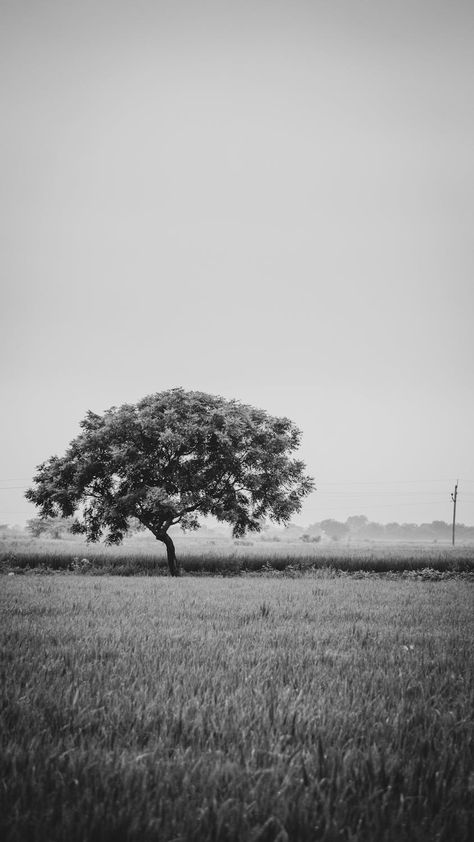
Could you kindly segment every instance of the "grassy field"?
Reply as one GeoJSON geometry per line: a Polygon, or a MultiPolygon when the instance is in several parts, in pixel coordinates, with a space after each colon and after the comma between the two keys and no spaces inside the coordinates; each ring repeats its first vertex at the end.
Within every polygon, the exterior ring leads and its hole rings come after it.
{"type": "Polygon", "coordinates": [[[179,580],[77,576],[2,576],[1,603],[2,658],[0,832],[10,842],[126,842],[207,842],[286,842],[342,842],[468,842],[474,830],[473,681],[473,584],[465,579],[430,582],[405,579],[334,577],[321,573],[292,579],[268,576],[231,578],[184,577],[179,580]]]}
{"type": "MultiPolygon", "coordinates": [[[[394,544],[371,543],[347,544],[332,542],[324,544],[293,542],[212,541],[178,536],[175,540],[179,562],[183,573],[234,575],[256,571],[292,572],[329,569],[350,572],[392,572],[430,570],[447,573],[474,572],[474,545],[460,544],[454,548],[449,544],[416,543],[394,544]]],[[[93,545],[71,539],[51,540],[20,537],[16,540],[0,540],[0,571],[17,573],[53,571],[128,576],[149,576],[166,574],[168,570],[164,546],[153,539],[134,538],[126,540],[120,547],[106,547],[103,543],[93,545]]]]}

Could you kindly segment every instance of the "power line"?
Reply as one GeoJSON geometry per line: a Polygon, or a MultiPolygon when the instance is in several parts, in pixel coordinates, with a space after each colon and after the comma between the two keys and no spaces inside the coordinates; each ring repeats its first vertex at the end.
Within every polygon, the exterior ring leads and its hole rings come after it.
{"type": "MultiPolygon", "coordinates": [[[[406,483],[433,482],[451,482],[453,477],[443,477],[441,478],[426,478],[416,479],[412,478],[383,480],[370,480],[344,479],[336,481],[327,481],[331,484],[349,483],[366,484],[406,483]]],[[[27,477],[0,477],[0,482],[21,481],[32,481],[32,477],[31,475],[27,477]]],[[[464,482],[470,482],[474,483],[474,479],[469,479],[461,477],[460,479],[464,482]]]]}
{"type": "Polygon", "coordinates": [[[31,512],[20,510],[6,510],[4,511],[0,511],[0,515],[12,514],[17,515],[27,515],[31,514],[31,512]]]}
{"type": "MultiPolygon", "coordinates": [[[[327,490],[318,486],[318,493],[328,495],[360,496],[363,495],[388,495],[392,496],[399,495],[408,495],[412,496],[417,495],[425,495],[446,496],[447,491],[427,491],[419,490],[415,491],[399,489],[401,490],[359,490],[361,491],[353,490],[348,491],[340,490],[327,490]]],[[[473,494],[474,492],[466,492],[473,494]]]]}
{"type": "MultiPolygon", "coordinates": [[[[319,485],[345,486],[350,485],[389,485],[435,483],[452,483],[452,477],[448,478],[430,479],[404,479],[382,480],[345,480],[345,479],[334,481],[319,480],[319,485]]],[[[35,481],[30,477],[15,477],[5,478],[0,478],[0,483],[17,482],[26,482],[29,484],[35,481]]],[[[461,478],[462,483],[470,483],[474,484],[474,479],[461,478]]]]}
{"type": "MultiPolygon", "coordinates": [[[[347,484],[351,483],[364,484],[381,484],[420,483],[452,482],[452,477],[445,477],[432,478],[434,477],[419,478],[394,478],[382,480],[383,479],[361,480],[350,478],[344,478],[337,480],[328,480],[328,483],[333,484],[339,484],[343,483],[347,484]]],[[[468,482],[474,482],[474,478],[470,480],[461,476],[459,481],[468,482]]]]}

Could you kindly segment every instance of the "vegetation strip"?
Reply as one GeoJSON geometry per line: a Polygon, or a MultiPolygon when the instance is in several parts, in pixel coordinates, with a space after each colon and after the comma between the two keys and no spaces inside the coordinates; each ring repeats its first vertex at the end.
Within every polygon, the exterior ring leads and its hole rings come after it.
{"type": "MultiPolygon", "coordinates": [[[[290,575],[315,574],[326,571],[353,573],[395,573],[431,571],[436,574],[456,575],[474,573],[474,546],[468,546],[451,549],[434,548],[429,545],[414,547],[407,546],[377,547],[369,550],[363,547],[350,547],[332,550],[319,549],[309,553],[305,547],[280,547],[278,552],[271,552],[264,545],[255,550],[246,548],[180,552],[180,567],[183,574],[220,575],[244,575],[249,573],[284,574],[290,575]]],[[[167,571],[166,557],[152,552],[139,552],[135,549],[102,550],[82,544],[71,549],[71,542],[50,541],[50,548],[37,549],[33,540],[27,548],[21,541],[0,553],[0,572],[8,573],[43,572],[69,572],[100,575],[145,576],[164,575],[167,571]]]]}

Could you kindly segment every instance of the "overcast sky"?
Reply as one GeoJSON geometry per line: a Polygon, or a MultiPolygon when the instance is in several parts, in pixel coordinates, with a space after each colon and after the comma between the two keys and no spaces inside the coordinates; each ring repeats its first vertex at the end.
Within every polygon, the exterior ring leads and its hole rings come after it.
{"type": "Polygon", "coordinates": [[[23,523],[36,512],[22,497],[37,464],[55,453],[62,454],[88,408],[97,412],[175,386],[221,394],[292,418],[304,432],[301,454],[318,485],[296,522],[306,523],[358,514],[380,521],[420,522],[451,518],[450,492],[459,476],[459,520],[474,524],[474,99],[474,3],[460,0],[250,0],[132,0],[0,0],[0,79],[2,106],[0,210],[2,219],[0,522],[23,523]]]}

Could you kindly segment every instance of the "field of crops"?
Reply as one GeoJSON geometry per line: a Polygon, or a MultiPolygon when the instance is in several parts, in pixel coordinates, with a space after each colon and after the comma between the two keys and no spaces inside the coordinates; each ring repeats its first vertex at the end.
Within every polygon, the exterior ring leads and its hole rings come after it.
{"type": "MultiPolygon", "coordinates": [[[[426,569],[447,573],[474,572],[474,545],[465,543],[453,547],[449,544],[417,543],[370,543],[348,544],[333,542],[322,544],[295,542],[212,541],[177,537],[176,544],[178,559],[183,573],[233,575],[258,571],[291,573],[324,570],[379,572],[420,571],[426,569]]],[[[142,576],[162,575],[168,572],[164,546],[155,540],[127,540],[119,547],[106,547],[103,543],[88,545],[84,541],[22,538],[14,541],[0,540],[0,571],[18,573],[31,572],[69,572],[99,575],[142,576]]]]}
{"type": "Polygon", "coordinates": [[[153,578],[78,576],[3,576],[1,592],[1,644],[2,658],[0,832],[10,842],[117,842],[208,842],[311,842],[317,840],[355,842],[468,842],[474,830],[474,768],[472,718],[474,700],[472,583],[464,578],[436,582],[397,578],[334,576],[322,572],[293,578],[272,576],[153,578]]]}

